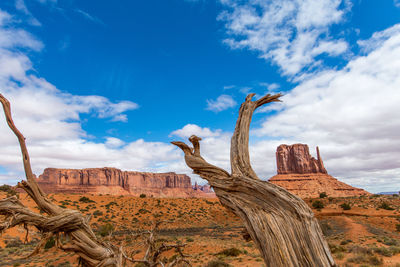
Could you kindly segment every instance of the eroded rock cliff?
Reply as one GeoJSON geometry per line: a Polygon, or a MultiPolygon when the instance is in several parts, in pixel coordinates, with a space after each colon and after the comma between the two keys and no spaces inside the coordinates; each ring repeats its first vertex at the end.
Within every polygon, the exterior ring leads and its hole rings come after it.
{"type": "Polygon", "coordinates": [[[196,191],[192,189],[191,180],[189,176],[182,174],[177,174],[172,172],[166,173],[153,173],[130,171],[122,171],[118,169],[105,167],[107,168],[74,169],[61,169],[49,168],[45,169],[43,174],[39,176],[38,181],[39,185],[47,192],[82,193],[107,194],[118,195],[138,195],[142,193],[156,197],[188,197],[197,196],[196,191]]]}
{"type": "Polygon", "coordinates": [[[327,173],[320,155],[318,147],[316,149],[317,155],[317,159],[311,157],[308,146],[305,144],[296,144],[292,145],[280,145],[277,149],[276,155],[277,167],[277,175],[273,176],[269,181],[286,189],[292,193],[304,198],[311,197],[318,197],[320,193],[325,192],[328,196],[335,197],[341,197],[365,195],[370,194],[365,190],[353,187],[338,180],[327,173]]]}

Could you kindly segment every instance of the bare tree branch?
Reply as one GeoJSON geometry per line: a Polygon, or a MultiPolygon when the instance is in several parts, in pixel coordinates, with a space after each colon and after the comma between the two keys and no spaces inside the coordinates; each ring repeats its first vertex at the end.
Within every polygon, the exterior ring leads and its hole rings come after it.
{"type": "Polygon", "coordinates": [[[254,94],[249,94],[241,105],[235,129],[231,142],[231,162],[232,174],[208,163],[200,155],[200,138],[193,136],[188,140],[194,145],[194,150],[182,142],[172,142],[184,151],[186,164],[197,174],[208,181],[223,205],[231,210],[241,218],[250,236],[258,247],[266,265],[270,267],[288,267],[305,266],[309,267],[320,266],[334,266],[335,264],[326,241],[312,211],[301,199],[282,188],[268,182],[262,181],[258,178],[251,166],[248,146],[249,142],[249,129],[253,113],[259,107],[267,103],[278,102],[282,94],[267,95],[256,101],[252,101],[254,94]]]}

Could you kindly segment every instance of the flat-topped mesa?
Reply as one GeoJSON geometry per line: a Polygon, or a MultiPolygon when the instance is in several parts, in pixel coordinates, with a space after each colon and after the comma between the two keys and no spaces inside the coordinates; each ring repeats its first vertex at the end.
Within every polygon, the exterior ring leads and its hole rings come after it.
{"type": "Polygon", "coordinates": [[[191,178],[184,174],[177,174],[173,172],[163,173],[154,173],[131,171],[124,171],[114,168],[104,167],[106,168],[72,169],[64,169],[48,168],[44,170],[43,174],[39,176],[38,183],[45,192],[62,193],[85,193],[123,195],[138,195],[143,193],[157,197],[163,196],[184,197],[192,197],[198,195],[196,191],[192,189],[191,178]]]}
{"type": "Polygon", "coordinates": [[[317,159],[311,157],[308,145],[304,144],[300,144],[288,145],[283,144],[283,145],[278,146],[276,153],[277,169],[278,174],[294,174],[317,173],[327,173],[320,155],[318,146],[316,149],[317,153],[317,159]]]}
{"type": "Polygon", "coordinates": [[[276,154],[277,168],[277,174],[269,179],[268,181],[284,188],[290,192],[302,198],[313,197],[319,197],[320,193],[325,192],[328,196],[335,197],[341,197],[365,195],[371,194],[364,190],[353,187],[338,180],[328,174],[325,168],[319,152],[319,148],[317,146],[317,159],[311,157],[308,146],[305,144],[296,144],[292,145],[282,145],[278,146],[276,154]]]}

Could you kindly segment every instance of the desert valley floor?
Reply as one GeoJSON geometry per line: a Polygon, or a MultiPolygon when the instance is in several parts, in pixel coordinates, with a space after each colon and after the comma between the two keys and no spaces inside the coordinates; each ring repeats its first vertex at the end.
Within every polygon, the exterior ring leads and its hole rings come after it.
{"type": "MultiPolygon", "coordinates": [[[[130,237],[132,231],[139,229],[148,229],[154,220],[174,220],[160,228],[159,236],[166,241],[187,243],[183,253],[190,255],[189,259],[193,266],[264,266],[263,261],[252,241],[246,242],[242,234],[243,226],[239,218],[221,206],[218,199],[184,198],[161,198],[101,195],[57,194],[49,194],[50,198],[61,206],[80,210],[84,214],[92,215],[90,222],[97,235],[105,235],[104,239],[121,244],[128,250],[139,250],[136,259],[142,256],[145,248],[139,246],[130,237]],[[230,265],[211,265],[212,262],[226,263],[230,265]]],[[[396,195],[384,196],[372,195],[359,197],[310,199],[305,200],[313,209],[319,221],[338,266],[400,266],[400,197],[396,195]],[[318,200],[325,206],[319,210],[313,207],[318,200]],[[341,206],[344,202],[350,205],[346,211],[341,206]]],[[[25,228],[14,228],[3,233],[0,239],[0,266],[77,266],[77,256],[58,250],[49,243],[41,254],[26,259],[22,258],[32,252],[40,237],[39,233],[30,228],[27,243],[25,240],[26,232],[25,228]]],[[[19,193],[20,200],[34,211],[38,211],[33,202],[25,193],[19,193]]],[[[165,253],[166,262],[175,252],[165,253]]],[[[1,193],[0,197],[4,198],[6,193],[1,193]]]]}

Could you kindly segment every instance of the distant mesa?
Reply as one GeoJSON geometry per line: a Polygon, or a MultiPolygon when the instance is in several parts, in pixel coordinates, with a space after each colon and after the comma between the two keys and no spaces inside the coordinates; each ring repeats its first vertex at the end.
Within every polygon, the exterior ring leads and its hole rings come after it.
{"type": "Polygon", "coordinates": [[[310,155],[308,145],[304,144],[299,144],[287,145],[283,144],[278,147],[276,152],[277,174],[269,179],[270,182],[286,189],[290,192],[302,198],[313,197],[319,197],[320,193],[324,192],[331,197],[345,197],[352,196],[369,195],[370,193],[362,189],[356,188],[339,181],[335,178],[328,174],[324,166],[318,147],[316,149],[317,155],[317,159],[316,159],[310,155]]]}
{"type": "Polygon", "coordinates": [[[64,169],[48,168],[44,170],[43,174],[39,176],[38,181],[41,188],[47,193],[78,193],[83,194],[87,193],[98,194],[123,195],[132,195],[137,196],[141,194],[146,194],[147,196],[162,197],[215,197],[214,192],[205,186],[198,186],[198,189],[193,189],[190,176],[182,174],[177,174],[173,172],[163,173],[138,172],[134,171],[124,171],[114,168],[105,167],[103,168],[73,169],[64,169]]]}

